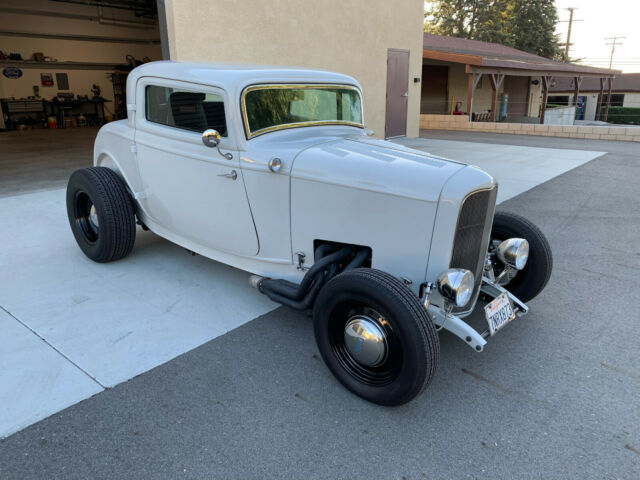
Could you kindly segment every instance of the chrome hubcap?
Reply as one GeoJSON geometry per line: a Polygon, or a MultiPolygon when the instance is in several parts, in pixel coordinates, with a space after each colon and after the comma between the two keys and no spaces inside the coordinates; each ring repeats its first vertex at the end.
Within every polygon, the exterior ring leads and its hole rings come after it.
{"type": "Polygon", "coordinates": [[[99,227],[99,223],[98,216],[96,210],[95,205],[91,205],[89,216],[89,218],[92,224],[97,228],[99,227]]]}
{"type": "Polygon", "coordinates": [[[375,320],[367,315],[358,314],[350,317],[345,326],[344,333],[344,339],[345,345],[350,355],[360,364],[371,367],[381,364],[386,359],[388,347],[385,333],[375,320]]]}

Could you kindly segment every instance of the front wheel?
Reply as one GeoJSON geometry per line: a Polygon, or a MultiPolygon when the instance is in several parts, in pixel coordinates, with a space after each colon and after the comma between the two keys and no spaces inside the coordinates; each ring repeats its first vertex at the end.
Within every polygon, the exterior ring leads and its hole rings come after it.
{"type": "Polygon", "coordinates": [[[327,366],[341,383],[355,394],[374,403],[391,406],[407,403],[425,389],[432,379],[439,361],[439,341],[436,329],[427,311],[413,292],[398,279],[384,272],[375,269],[361,268],[348,271],[335,277],[322,289],[314,305],[314,331],[319,350],[327,366]]]}
{"type": "MultiPolygon", "coordinates": [[[[506,282],[502,284],[521,301],[526,302],[534,298],[544,289],[551,275],[553,263],[551,248],[545,236],[537,226],[527,219],[519,215],[504,211],[495,213],[491,235],[490,252],[502,241],[509,238],[523,238],[529,242],[529,258],[523,270],[510,272],[506,282]]],[[[499,274],[505,267],[498,259],[494,258],[495,269],[493,273],[499,274]]]]}

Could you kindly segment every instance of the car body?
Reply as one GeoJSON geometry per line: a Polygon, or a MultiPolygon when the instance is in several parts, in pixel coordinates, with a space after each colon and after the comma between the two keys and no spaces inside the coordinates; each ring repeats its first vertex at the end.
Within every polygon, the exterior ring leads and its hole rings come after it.
{"type": "MultiPolygon", "coordinates": [[[[127,78],[127,119],[104,125],[95,140],[93,165],[113,170],[123,180],[140,223],[153,232],[193,252],[255,274],[254,285],[260,287],[262,279],[279,279],[288,288],[301,284],[314,265],[318,246],[326,242],[368,252],[366,267],[388,273],[404,284],[427,310],[435,326],[450,330],[477,351],[483,350],[488,334],[475,331],[463,319],[473,311],[481,291],[493,298],[505,293],[518,316],[528,308],[495,281],[486,264],[498,185],[495,179],[481,169],[374,138],[366,128],[359,83],[347,75],[310,69],[169,62],[153,62],[134,69],[127,78]],[[454,306],[446,297],[443,273],[454,267],[474,274],[468,303],[454,306]],[[335,98],[340,118],[327,119],[323,111],[325,98],[335,98]],[[262,105],[282,104],[282,97],[289,103],[280,117],[262,105]],[[317,108],[311,121],[303,109],[317,108]],[[272,117],[289,118],[275,125],[272,117]],[[202,137],[205,126],[209,137],[202,137]]],[[[277,294],[268,296],[287,305],[277,294]]]]}

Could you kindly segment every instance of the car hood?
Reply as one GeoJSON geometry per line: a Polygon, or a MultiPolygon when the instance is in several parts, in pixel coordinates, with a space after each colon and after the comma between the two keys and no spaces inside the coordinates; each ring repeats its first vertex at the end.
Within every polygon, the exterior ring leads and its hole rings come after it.
{"type": "Polygon", "coordinates": [[[437,202],[443,186],[450,177],[463,168],[464,164],[440,158],[390,142],[359,136],[353,136],[320,143],[305,149],[296,156],[293,164],[292,177],[345,186],[427,201],[437,202]]]}

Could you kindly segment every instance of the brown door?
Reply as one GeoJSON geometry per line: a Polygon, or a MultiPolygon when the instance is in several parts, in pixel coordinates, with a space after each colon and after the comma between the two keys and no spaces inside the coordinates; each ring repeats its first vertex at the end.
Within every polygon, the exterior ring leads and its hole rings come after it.
{"type": "Polygon", "coordinates": [[[504,80],[504,92],[508,94],[507,107],[507,117],[520,117],[527,116],[528,107],[529,85],[529,77],[521,76],[506,76],[504,80]]]}
{"type": "Polygon", "coordinates": [[[408,95],[409,55],[409,50],[388,49],[387,70],[386,118],[385,127],[385,137],[387,138],[407,135],[406,134],[408,95]]]}
{"type": "Polygon", "coordinates": [[[448,66],[423,65],[422,71],[421,106],[420,113],[431,114],[439,114],[448,113],[448,66]]]}

